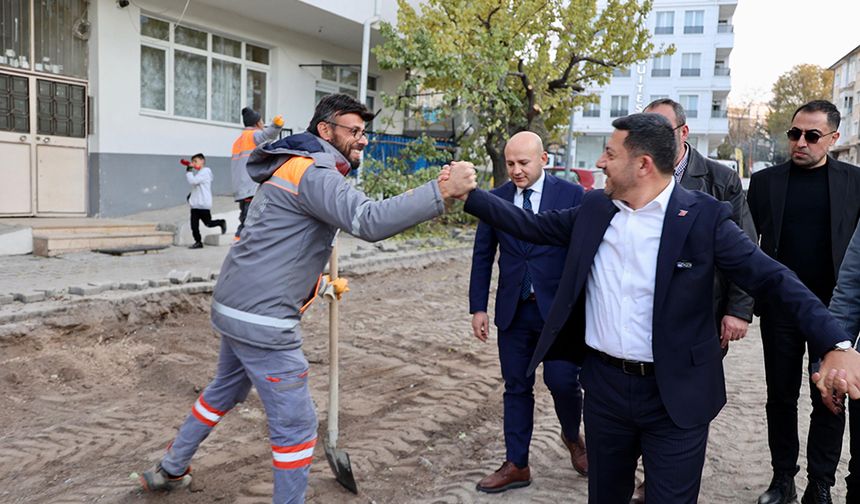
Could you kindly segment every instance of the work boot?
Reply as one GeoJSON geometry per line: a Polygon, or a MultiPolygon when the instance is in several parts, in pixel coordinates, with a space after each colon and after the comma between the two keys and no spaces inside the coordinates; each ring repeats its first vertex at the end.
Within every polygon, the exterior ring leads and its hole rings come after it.
{"type": "Polygon", "coordinates": [[[810,479],[801,500],[801,504],[832,504],[832,501],[830,491],[830,485],[824,482],[810,479]]]}
{"type": "Polygon", "coordinates": [[[188,486],[191,482],[190,466],[181,476],[174,476],[170,475],[162,468],[160,462],[152,469],[145,472],[138,478],[143,490],[149,492],[177,490],[188,486]]]}
{"type": "Polygon", "coordinates": [[[794,502],[797,497],[793,474],[785,472],[775,472],[769,487],[766,492],[761,495],[758,500],[758,504],[788,504],[794,502]]]}
{"type": "Polygon", "coordinates": [[[530,485],[531,481],[529,467],[519,468],[511,461],[506,461],[498,470],[482,479],[477,485],[477,490],[482,492],[491,493],[499,493],[511,489],[523,487],[530,485]]]}
{"type": "Polygon", "coordinates": [[[188,248],[191,249],[202,249],[203,247],[203,243],[198,241],[199,242],[196,242],[188,248]]]}

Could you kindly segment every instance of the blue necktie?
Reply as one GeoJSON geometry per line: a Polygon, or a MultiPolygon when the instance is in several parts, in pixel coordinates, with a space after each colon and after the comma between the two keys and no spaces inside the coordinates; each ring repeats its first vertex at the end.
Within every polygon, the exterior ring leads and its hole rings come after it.
{"type": "MultiPolygon", "coordinates": [[[[521,285],[520,299],[525,300],[530,297],[532,284],[529,272],[527,266],[521,285]]],[[[533,193],[533,189],[525,189],[523,192],[523,201],[522,208],[528,211],[532,211],[532,205],[530,199],[531,194],[533,193]]]]}

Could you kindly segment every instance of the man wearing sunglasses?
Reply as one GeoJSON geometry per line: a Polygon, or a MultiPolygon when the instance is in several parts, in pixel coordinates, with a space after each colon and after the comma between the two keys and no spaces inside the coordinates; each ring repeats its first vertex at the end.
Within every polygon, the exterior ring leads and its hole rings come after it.
{"type": "MultiPolygon", "coordinates": [[[[748,201],[763,251],[795,272],[799,278],[825,305],[829,303],[842,260],[860,214],[860,168],[835,160],[826,154],[839,137],[840,112],[831,102],[817,99],[798,108],[788,131],[790,161],[756,173],[752,177],[748,195],[748,201]]],[[[797,405],[801,383],[805,341],[798,330],[777,307],[757,300],[756,313],[760,315],[767,387],[766,409],[773,476],[770,486],[759,499],[759,504],[791,503],[796,496],[794,476],[799,470],[797,463],[799,449],[797,405]]],[[[814,391],[807,447],[807,470],[809,483],[801,500],[803,504],[830,503],[830,487],[835,484],[835,472],[839,461],[845,421],[844,413],[835,416],[825,408],[818,393],[814,391]]]]}

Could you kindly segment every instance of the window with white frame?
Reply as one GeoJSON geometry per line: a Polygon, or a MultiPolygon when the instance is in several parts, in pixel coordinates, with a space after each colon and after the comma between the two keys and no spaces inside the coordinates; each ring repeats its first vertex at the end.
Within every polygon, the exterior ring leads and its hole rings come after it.
{"type": "Polygon", "coordinates": [[[655,57],[653,60],[651,75],[653,77],[670,77],[671,71],[671,55],[662,55],[664,56],[655,57]]]}
{"type": "Polygon", "coordinates": [[[674,30],[674,11],[658,11],[656,14],[655,34],[659,35],[664,34],[673,34],[674,30]]]}
{"type": "Polygon", "coordinates": [[[695,76],[697,77],[701,75],[701,53],[682,53],[682,59],[681,76],[684,77],[695,76]]]}
{"type": "Polygon", "coordinates": [[[610,117],[621,117],[625,116],[629,114],[629,96],[617,95],[613,95],[611,98],[611,102],[610,117]]]}
{"type": "MultiPolygon", "coordinates": [[[[321,98],[329,94],[340,93],[349,95],[358,100],[360,84],[360,67],[342,65],[326,61],[322,61],[321,79],[317,81],[316,88],[315,103],[318,103],[321,98]]],[[[368,75],[367,90],[367,100],[366,105],[372,112],[374,110],[378,87],[378,79],[376,76],[368,75]]]]}
{"type": "Polygon", "coordinates": [[[613,70],[612,76],[615,77],[630,77],[631,75],[631,68],[629,67],[614,67],[613,70]]]}
{"type": "Polygon", "coordinates": [[[600,118],[600,107],[599,96],[596,102],[590,102],[584,105],[582,115],[584,117],[591,117],[600,118]]]}
{"type": "Polygon", "coordinates": [[[140,102],[142,110],[180,117],[241,125],[241,109],[246,106],[251,107],[263,117],[267,116],[267,95],[270,55],[270,50],[232,37],[213,33],[144,15],[140,17],[141,50],[140,71],[140,102]]]}
{"type": "Polygon", "coordinates": [[[704,31],[704,10],[689,10],[685,12],[685,19],[684,34],[702,34],[704,31]]]}
{"type": "Polygon", "coordinates": [[[684,108],[687,118],[698,118],[698,95],[679,95],[679,101],[680,105],[684,108]]]}

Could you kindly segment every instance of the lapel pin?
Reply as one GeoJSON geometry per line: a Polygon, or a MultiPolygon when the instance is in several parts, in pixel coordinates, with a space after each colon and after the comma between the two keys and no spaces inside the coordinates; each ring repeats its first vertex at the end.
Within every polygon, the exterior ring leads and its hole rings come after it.
{"type": "Polygon", "coordinates": [[[688,211],[686,210],[680,210],[678,214],[679,217],[685,217],[688,213],[688,211]]]}

